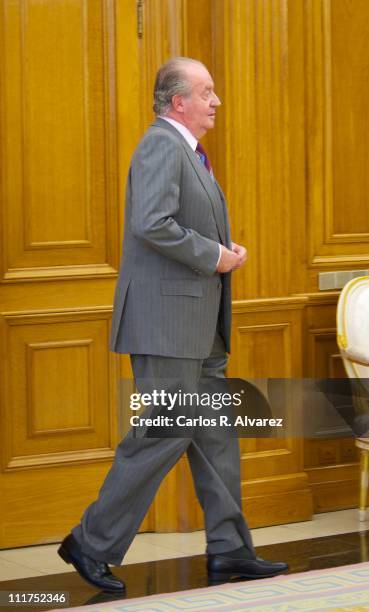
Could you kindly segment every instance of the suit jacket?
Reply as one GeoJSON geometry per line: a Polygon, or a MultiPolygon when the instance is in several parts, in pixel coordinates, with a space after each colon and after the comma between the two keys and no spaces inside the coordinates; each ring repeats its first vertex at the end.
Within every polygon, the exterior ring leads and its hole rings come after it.
{"type": "Polygon", "coordinates": [[[221,190],[181,134],[165,120],[158,118],[147,131],[134,153],[129,172],[126,191],[125,226],[122,261],[115,295],[110,348],[117,353],[145,354],[200,359],[210,355],[219,316],[219,328],[229,352],[230,348],[231,305],[230,274],[219,274],[215,271],[219,255],[219,242],[231,246],[229,224],[224,197],[221,190]]]}

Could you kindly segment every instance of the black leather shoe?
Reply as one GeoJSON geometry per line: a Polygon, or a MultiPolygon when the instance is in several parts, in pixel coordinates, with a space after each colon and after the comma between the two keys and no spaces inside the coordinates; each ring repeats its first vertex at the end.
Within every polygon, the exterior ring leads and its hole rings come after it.
{"type": "Polygon", "coordinates": [[[113,593],[125,591],[125,584],[115,576],[111,572],[108,565],[104,562],[95,560],[83,553],[80,546],[72,534],[69,534],[63,541],[57,552],[66,563],[73,565],[82,578],[92,585],[104,591],[113,593]]]}
{"type": "Polygon", "coordinates": [[[275,576],[288,570],[288,565],[283,562],[270,562],[258,557],[251,559],[244,558],[240,559],[231,558],[220,554],[208,556],[207,564],[208,576],[211,581],[217,581],[228,580],[232,578],[240,577],[250,579],[266,578],[275,576]]]}

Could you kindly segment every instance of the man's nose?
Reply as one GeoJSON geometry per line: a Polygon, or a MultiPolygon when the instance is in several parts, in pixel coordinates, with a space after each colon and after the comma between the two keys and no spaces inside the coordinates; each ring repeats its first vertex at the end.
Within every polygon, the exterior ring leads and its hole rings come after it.
{"type": "Polygon", "coordinates": [[[218,96],[213,91],[212,102],[212,106],[217,106],[221,105],[221,102],[218,96]]]}

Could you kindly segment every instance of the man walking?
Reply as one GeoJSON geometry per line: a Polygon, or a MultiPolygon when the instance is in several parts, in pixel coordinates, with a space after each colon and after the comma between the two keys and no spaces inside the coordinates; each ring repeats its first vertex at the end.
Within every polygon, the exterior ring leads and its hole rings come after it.
{"type": "MultiPolygon", "coordinates": [[[[156,389],[195,390],[204,380],[223,379],[230,347],[231,311],[230,274],[246,262],[246,248],[231,242],[228,218],[224,197],[214,177],[209,160],[199,140],[214,125],[216,110],[220,104],[211,76],[203,64],[188,58],[174,58],[161,67],[157,75],[154,90],[154,107],[157,117],[139,144],[132,159],[127,183],[123,258],[116,290],[112,328],[111,349],[119,353],[129,353],[137,387],[140,392],[156,389]]],[[[100,491],[98,499],[86,509],[80,523],[62,543],[58,552],[66,562],[71,563],[87,582],[107,591],[122,591],[126,586],[110,572],[108,564],[120,565],[146,513],[163,478],[183,454],[187,452],[197,494],[205,515],[209,577],[225,580],[235,575],[250,578],[272,576],[288,569],[285,563],[270,563],[256,557],[249,530],[242,514],[238,440],[222,434],[219,428],[208,427],[190,437],[150,437],[147,429],[132,430],[118,446],[114,462],[100,491]]]]}

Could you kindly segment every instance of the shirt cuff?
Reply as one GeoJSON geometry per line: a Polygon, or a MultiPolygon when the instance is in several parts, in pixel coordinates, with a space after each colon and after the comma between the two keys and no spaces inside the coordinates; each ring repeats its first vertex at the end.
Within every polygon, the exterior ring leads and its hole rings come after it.
{"type": "Polygon", "coordinates": [[[217,270],[221,257],[221,255],[222,251],[221,248],[221,244],[217,245],[219,246],[219,255],[216,267],[217,270]]]}

